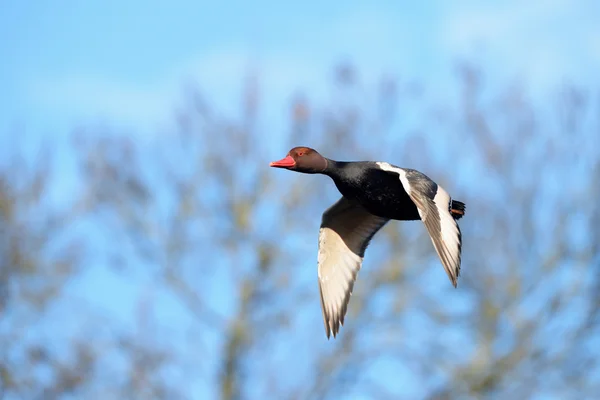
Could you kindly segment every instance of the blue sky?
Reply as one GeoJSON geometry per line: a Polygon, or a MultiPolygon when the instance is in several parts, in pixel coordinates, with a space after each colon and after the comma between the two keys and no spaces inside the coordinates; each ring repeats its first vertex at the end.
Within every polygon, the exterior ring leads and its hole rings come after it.
{"type": "Polygon", "coordinates": [[[358,66],[366,82],[385,72],[423,81],[433,91],[447,90],[454,72],[451,64],[459,57],[477,56],[491,75],[490,82],[520,79],[539,93],[564,80],[586,83],[595,79],[594,72],[600,70],[600,4],[594,1],[580,2],[567,1],[495,2],[460,1],[454,2],[329,2],[325,5],[310,1],[291,5],[272,2],[224,2],[186,1],[164,2],[115,1],[89,2],[63,0],[55,2],[1,2],[0,7],[0,87],[4,88],[0,102],[0,128],[23,121],[35,132],[56,135],[81,122],[106,118],[114,123],[146,131],[170,120],[170,112],[181,98],[183,83],[194,80],[222,108],[232,108],[244,76],[253,71],[259,75],[266,109],[279,110],[286,98],[297,89],[307,89],[316,96],[323,93],[332,65],[348,58],[358,66]]]}
{"type": "MultiPolygon", "coordinates": [[[[244,77],[255,73],[260,83],[262,113],[266,129],[277,133],[278,121],[286,118],[290,99],[297,90],[307,91],[315,102],[326,102],[333,65],[349,59],[361,74],[364,83],[374,83],[384,73],[422,82],[431,98],[447,97],[456,84],[454,63],[462,58],[479,60],[487,73],[486,88],[504,87],[508,81],[526,84],[532,96],[544,96],[564,82],[573,82],[597,90],[600,79],[600,1],[452,1],[415,2],[401,1],[373,2],[344,1],[323,3],[314,1],[285,4],[281,2],[129,1],[88,2],[75,0],[29,2],[1,1],[0,11],[0,146],[13,142],[14,126],[26,127],[25,151],[35,152],[33,144],[39,137],[59,141],[78,126],[106,120],[140,138],[156,138],[171,122],[186,82],[196,82],[207,98],[224,113],[236,114],[244,77]]],[[[144,277],[126,280],[105,271],[101,264],[80,281],[80,295],[126,321],[149,284],[144,277]]],[[[157,313],[163,319],[184,318],[184,313],[168,298],[161,298],[157,313]]],[[[288,149],[278,149],[276,159],[288,149]]]]}

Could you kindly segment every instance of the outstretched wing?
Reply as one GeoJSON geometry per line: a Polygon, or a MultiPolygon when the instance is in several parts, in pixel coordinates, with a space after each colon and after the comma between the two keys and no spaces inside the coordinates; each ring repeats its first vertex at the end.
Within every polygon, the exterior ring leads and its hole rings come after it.
{"type": "Polygon", "coordinates": [[[401,182],[406,192],[417,207],[419,214],[427,229],[437,253],[448,276],[455,288],[456,287],[461,265],[461,251],[462,241],[460,228],[450,212],[452,200],[446,191],[425,175],[415,170],[399,168],[386,163],[378,163],[381,169],[398,174],[401,182]]]}
{"type": "Polygon", "coordinates": [[[358,272],[361,267],[365,251],[371,239],[380,228],[389,220],[372,215],[359,204],[343,197],[323,213],[319,237],[318,266],[318,273],[321,302],[326,334],[329,339],[331,332],[335,338],[339,331],[339,327],[343,324],[348,304],[358,272]]]}

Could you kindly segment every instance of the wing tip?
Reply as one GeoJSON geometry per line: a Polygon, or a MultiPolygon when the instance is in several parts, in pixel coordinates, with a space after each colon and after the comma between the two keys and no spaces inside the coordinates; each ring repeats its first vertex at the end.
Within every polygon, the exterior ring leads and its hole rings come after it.
{"type": "Polygon", "coordinates": [[[448,274],[448,276],[454,288],[457,288],[460,274],[460,266],[453,271],[449,269],[447,270],[448,274]]]}
{"type": "Polygon", "coordinates": [[[451,276],[451,282],[455,289],[456,288],[458,287],[458,282],[460,275],[460,263],[459,265],[455,270],[455,274],[451,276]]]}
{"type": "Polygon", "coordinates": [[[327,339],[328,340],[330,340],[332,336],[334,340],[335,339],[339,333],[340,329],[340,326],[343,326],[343,321],[340,321],[342,320],[335,318],[331,318],[329,315],[325,317],[324,321],[325,331],[327,339]]]}

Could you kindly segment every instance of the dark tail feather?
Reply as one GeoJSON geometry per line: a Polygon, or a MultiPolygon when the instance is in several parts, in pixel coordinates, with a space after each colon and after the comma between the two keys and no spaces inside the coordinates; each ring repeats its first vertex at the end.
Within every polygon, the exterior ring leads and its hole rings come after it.
{"type": "Polygon", "coordinates": [[[458,220],[464,216],[466,207],[464,203],[459,201],[453,200],[452,199],[450,210],[451,214],[455,220],[458,220]]]}

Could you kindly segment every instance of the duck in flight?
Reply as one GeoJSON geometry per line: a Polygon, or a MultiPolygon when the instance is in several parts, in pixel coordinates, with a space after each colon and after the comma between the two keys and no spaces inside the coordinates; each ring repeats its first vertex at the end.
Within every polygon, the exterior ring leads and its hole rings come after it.
{"type": "Polygon", "coordinates": [[[435,249],[452,284],[456,287],[461,265],[461,232],[457,222],[465,213],[465,204],[452,199],[444,189],[422,173],[415,170],[398,167],[385,162],[340,162],[325,158],[315,150],[307,147],[295,147],[281,160],[270,163],[270,166],[310,174],[323,174],[331,177],[343,197],[324,212],[319,234],[318,273],[322,310],[327,338],[337,335],[344,319],[357,274],[361,267],[365,251],[372,237],[390,220],[422,220],[430,236],[435,249]]]}

